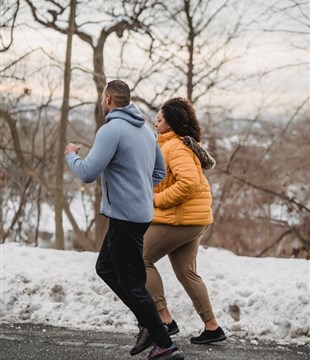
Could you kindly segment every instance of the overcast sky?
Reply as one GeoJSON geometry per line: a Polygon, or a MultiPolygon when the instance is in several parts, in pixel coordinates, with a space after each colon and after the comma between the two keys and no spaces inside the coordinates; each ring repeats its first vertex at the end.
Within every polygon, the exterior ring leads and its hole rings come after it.
{"type": "MultiPolygon", "coordinates": [[[[236,82],[232,80],[226,83],[225,91],[219,87],[210,93],[208,101],[215,104],[220,103],[233,108],[236,115],[251,114],[264,103],[271,114],[299,104],[309,94],[309,39],[306,41],[305,32],[310,30],[306,23],[307,17],[296,7],[292,7],[293,0],[271,1],[264,0],[260,1],[245,0],[237,3],[229,18],[238,16],[241,11],[245,11],[245,16],[242,22],[247,31],[241,34],[237,41],[233,41],[229,51],[230,56],[241,54],[247,48],[245,55],[225,67],[227,72],[232,73],[233,77],[250,78],[247,82],[236,82]],[[278,11],[278,7],[288,5],[286,12],[278,11]],[[263,77],[251,77],[253,73],[263,74],[267,72],[263,77]],[[269,5],[268,11],[263,10],[269,5]],[[301,63],[308,65],[296,66],[301,63]]],[[[14,36],[14,44],[8,53],[3,53],[2,57],[4,66],[12,57],[16,58],[31,49],[42,47],[52,56],[63,62],[66,44],[65,37],[54,31],[45,29],[34,23],[31,17],[18,16],[18,23],[22,24],[14,36]],[[25,19],[29,19],[27,24],[31,27],[25,26],[25,19]]],[[[84,69],[92,71],[92,53],[91,48],[74,36],[73,47],[73,63],[84,69]]],[[[48,84],[42,84],[42,79],[37,79],[35,85],[31,84],[36,78],[36,71],[42,65],[51,61],[39,50],[36,57],[31,57],[31,65],[36,68],[27,83],[32,89],[32,95],[41,97],[42,93],[50,91],[48,84]]],[[[115,66],[119,61],[119,50],[117,37],[112,36],[108,42],[105,50],[107,54],[105,63],[108,80],[117,75],[115,66]]],[[[96,95],[94,85],[85,83],[84,86],[76,85],[77,78],[83,74],[74,72],[72,93],[86,101],[93,101],[96,95]]],[[[88,7],[88,11],[78,11],[84,15],[78,21],[79,25],[84,21],[96,21],[105,17],[93,15],[90,7],[97,2],[93,0],[88,7]]],[[[100,27],[105,23],[101,21],[100,25],[93,23],[84,26],[94,38],[98,36],[100,27]]],[[[133,63],[141,63],[142,58],[136,45],[130,49],[130,58],[133,63]]],[[[61,77],[55,68],[53,74],[58,74],[58,78],[50,81],[54,81],[56,95],[62,96],[61,83],[61,77]]],[[[4,84],[2,90],[19,91],[18,88],[4,84]]],[[[155,83],[147,83],[149,87],[150,94],[155,83]]],[[[225,21],[227,14],[223,17],[220,21],[225,21]]],[[[94,13],[100,15],[100,10],[94,13]]],[[[40,1],[35,5],[40,6],[40,1]]],[[[23,7],[23,13],[27,7],[23,7]]]]}

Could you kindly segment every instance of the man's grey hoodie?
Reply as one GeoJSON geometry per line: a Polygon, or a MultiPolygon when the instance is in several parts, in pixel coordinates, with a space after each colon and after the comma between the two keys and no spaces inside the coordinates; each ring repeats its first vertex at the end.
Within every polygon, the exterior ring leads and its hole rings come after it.
{"type": "Polygon", "coordinates": [[[166,174],[165,163],[160,149],[157,144],[155,134],[146,123],[138,109],[133,103],[125,107],[113,109],[106,117],[107,123],[97,131],[93,145],[88,155],[83,159],[72,151],[66,157],[68,164],[72,170],[85,184],[95,181],[97,177],[101,176],[103,194],[101,206],[101,213],[110,218],[141,223],[151,221],[153,217],[153,186],[163,180],[166,174]]]}

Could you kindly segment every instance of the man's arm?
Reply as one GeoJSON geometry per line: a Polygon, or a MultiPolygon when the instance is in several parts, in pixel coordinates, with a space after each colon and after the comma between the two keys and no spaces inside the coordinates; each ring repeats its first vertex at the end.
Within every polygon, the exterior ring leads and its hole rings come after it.
{"type": "Polygon", "coordinates": [[[79,149],[73,144],[68,144],[65,154],[67,163],[72,170],[80,179],[86,183],[93,182],[105,169],[115,154],[118,144],[118,131],[116,127],[109,124],[106,124],[99,129],[96,135],[94,143],[89,153],[84,160],[77,153],[79,149]]]}
{"type": "Polygon", "coordinates": [[[166,168],[163,156],[158,144],[156,144],[156,156],[155,165],[153,173],[153,186],[157,185],[157,184],[165,178],[166,174],[166,168]]]}

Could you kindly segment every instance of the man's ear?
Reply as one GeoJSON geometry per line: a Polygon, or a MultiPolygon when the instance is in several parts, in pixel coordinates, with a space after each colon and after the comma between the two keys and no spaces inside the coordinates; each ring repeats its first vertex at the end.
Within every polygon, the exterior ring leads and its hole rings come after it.
{"type": "Polygon", "coordinates": [[[109,105],[111,102],[111,96],[110,95],[106,95],[106,103],[109,105]]]}

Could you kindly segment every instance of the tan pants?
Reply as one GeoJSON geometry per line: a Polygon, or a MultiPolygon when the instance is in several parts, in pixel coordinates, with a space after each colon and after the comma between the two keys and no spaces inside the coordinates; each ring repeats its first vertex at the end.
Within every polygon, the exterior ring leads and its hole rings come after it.
{"type": "Polygon", "coordinates": [[[177,278],[191,299],[196,310],[204,322],[208,321],[214,318],[212,308],[207,289],[203,281],[196,271],[196,260],[199,244],[200,237],[207,227],[203,226],[185,226],[163,225],[151,225],[145,234],[143,255],[147,273],[147,280],[146,287],[154,300],[158,311],[167,308],[167,303],[165,297],[163,284],[159,273],[154,264],[167,254],[177,278]]]}

